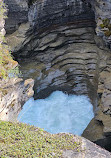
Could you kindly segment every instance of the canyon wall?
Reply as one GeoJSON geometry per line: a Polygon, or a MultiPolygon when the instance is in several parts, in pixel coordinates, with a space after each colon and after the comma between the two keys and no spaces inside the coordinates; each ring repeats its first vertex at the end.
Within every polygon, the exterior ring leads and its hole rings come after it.
{"type": "Polygon", "coordinates": [[[7,75],[10,75],[9,71],[12,71],[14,74],[15,70],[13,70],[17,67],[18,63],[12,59],[11,54],[10,56],[9,50],[10,50],[6,43],[5,39],[4,41],[5,31],[5,27],[4,29],[6,14],[7,10],[2,0],[0,0],[0,120],[11,121],[17,121],[17,117],[22,108],[22,107],[27,100],[32,96],[33,96],[33,89],[34,81],[31,79],[24,81],[16,76],[16,77],[11,78],[7,75]]]}
{"type": "Polygon", "coordinates": [[[6,4],[8,5],[9,11],[8,19],[5,26],[7,32],[6,37],[15,58],[19,63],[21,67],[21,71],[23,74],[23,78],[26,79],[30,77],[34,79],[35,83],[34,87],[35,93],[34,98],[44,98],[48,96],[52,91],[57,90],[61,90],[66,93],[77,94],[83,94],[88,95],[92,102],[94,106],[95,117],[84,132],[83,136],[107,148],[110,139],[111,131],[111,116],[110,118],[111,111],[110,106],[111,98],[110,100],[111,91],[110,87],[111,63],[111,55],[110,50],[106,47],[110,47],[110,5],[111,7],[110,1],[97,0],[93,1],[83,0],[54,0],[37,0],[32,1],[22,0],[16,1],[18,0],[5,0],[6,4]]]}

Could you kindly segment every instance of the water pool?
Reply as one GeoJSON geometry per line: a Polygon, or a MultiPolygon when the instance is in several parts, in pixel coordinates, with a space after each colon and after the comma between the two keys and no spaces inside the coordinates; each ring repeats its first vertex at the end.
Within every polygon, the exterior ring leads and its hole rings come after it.
{"type": "Polygon", "coordinates": [[[18,120],[21,122],[36,126],[42,128],[47,131],[51,133],[55,133],[66,132],[72,133],[77,135],[81,135],[91,120],[94,116],[93,109],[93,107],[88,97],[83,95],[79,96],[74,95],[70,95],[66,94],[61,91],[56,91],[52,93],[48,98],[44,99],[35,100],[32,98],[27,101],[23,107],[23,108],[18,117],[18,120]]]}

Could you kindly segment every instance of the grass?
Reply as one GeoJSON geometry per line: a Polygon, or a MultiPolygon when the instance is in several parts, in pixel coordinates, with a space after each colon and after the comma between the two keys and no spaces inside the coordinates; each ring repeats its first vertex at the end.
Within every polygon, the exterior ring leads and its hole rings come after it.
{"type": "Polygon", "coordinates": [[[57,158],[61,157],[64,150],[72,150],[79,151],[80,149],[80,140],[76,138],[76,142],[75,140],[75,136],[71,134],[50,134],[46,132],[42,129],[31,126],[21,123],[15,123],[0,121],[0,157],[3,158],[13,157],[22,158],[20,157],[29,158],[57,158]]]}

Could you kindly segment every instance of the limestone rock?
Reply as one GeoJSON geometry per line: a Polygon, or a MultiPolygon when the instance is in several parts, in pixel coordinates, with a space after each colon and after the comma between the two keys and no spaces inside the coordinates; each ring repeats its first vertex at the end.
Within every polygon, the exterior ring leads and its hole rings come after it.
{"type": "MultiPolygon", "coordinates": [[[[111,35],[107,36],[105,35],[104,31],[100,26],[102,23],[103,25],[103,20],[108,19],[109,19],[111,25],[111,13],[110,15],[111,11],[111,1],[109,0],[95,0],[89,1],[91,0],[86,0],[86,2],[91,3],[93,9],[95,13],[95,18],[97,25],[96,29],[97,35],[102,36],[104,40],[109,47],[110,49],[111,47],[111,35]]],[[[109,28],[105,28],[103,29],[107,29],[109,28]]]]}
{"type": "Polygon", "coordinates": [[[22,107],[27,100],[32,96],[33,96],[33,88],[32,90],[34,83],[35,82],[31,79],[27,80],[24,82],[20,79],[14,78],[15,79],[11,79],[7,81],[1,82],[0,83],[0,118],[1,120],[10,121],[17,121],[17,117],[22,108],[22,107]]]}
{"type": "Polygon", "coordinates": [[[30,28],[29,23],[25,23],[21,24],[18,28],[18,30],[17,30],[13,33],[8,36],[8,39],[6,35],[6,38],[7,42],[9,46],[10,46],[12,51],[17,51],[23,47],[25,43],[29,41],[28,40],[26,41],[26,37],[27,39],[26,34],[29,29],[30,28]]]}
{"type": "Polygon", "coordinates": [[[98,121],[94,119],[93,118],[83,133],[82,136],[89,140],[94,142],[100,139],[103,139],[104,137],[103,130],[103,126],[100,121],[98,121]]]}
{"type": "Polygon", "coordinates": [[[8,8],[8,16],[7,14],[8,18],[6,20],[5,25],[5,29],[7,33],[11,33],[17,30],[20,24],[22,23],[26,23],[28,20],[28,1],[26,0],[4,0],[4,1],[6,4],[8,8]]]}
{"type": "Polygon", "coordinates": [[[56,0],[57,1],[48,0],[42,1],[38,0],[40,1],[34,1],[34,3],[30,6],[29,13],[29,21],[33,27],[37,28],[37,31],[45,29],[46,30],[47,28],[60,26],[63,25],[70,23],[74,23],[76,27],[77,26],[81,25],[80,26],[86,25],[88,26],[93,24],[94,25],[93,21],[94,19],[94,15],[92,11],[93,10],[90,10],[89,6],[85,5],[85,4],[82,0],[74,1],[69,1],[71,0],[66,1],[62,1],[56,0]]]}
{"type": "Polygon", "coordinates": [[[108,76],[105,81],[105,88],[109,90],[111,90],[111,74],[108,74],[108,76]]]}
{"type": "Polygon", "coordinates": [[[106,151],[103,149],[99,147],[95,144],[94,144],[91,142],[83,138],[81,140],[81,149],[82,147],[83,151],[78,151],[80,152],[69,150],[67,150],[63,152],[63,157],[61,158],[84,158],[82,157],[87,158],[101,158],[99,157],[104,158],[110,158],[111,156],[111,154],[106,151]]]}

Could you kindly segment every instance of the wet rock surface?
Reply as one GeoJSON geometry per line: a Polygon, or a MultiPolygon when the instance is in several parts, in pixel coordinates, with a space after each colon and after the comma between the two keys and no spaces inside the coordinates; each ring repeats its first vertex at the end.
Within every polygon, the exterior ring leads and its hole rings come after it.
{"type": "MultiPolygon", "coordinates": [[[[96,93],[98,80],[97,75],[98,77],[98,69],[99,49],[96,45],[94,38],[94,32],[93,28],[84,28],[76,29],[72,27],[61,27],[61,30],[60,28],[53,31],[44,33],[39,35],[38,39],[36,39],[32,40],[32,46],[33,50],[30,54],[30,65],[29,63],[29,59],[24,59],[25,63],[23,63],[23,57],[21,62],[19,62],[21,66],[21,70],[26,78],[30,77],[34,77],[35,79],[35,92],[37,91],[38,92],[34,94],[36,98],[44,98],[49,95],[52,91],[57,90],[62,90],[68,92],[66,93],[81,94],[85,94],[90,96],[91,97],[93,92],[93,94],[95,94],[94,98],[96,98],[96,93]],[[38,48],[36,44],[34,43],[38,42],[38,48]]],[[[28,48],[29,44],[20,52],[18,53],[20,57],[24,55],[23,53],[28,48]]]]}

